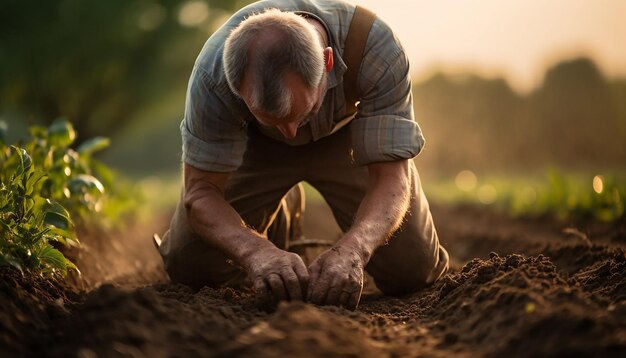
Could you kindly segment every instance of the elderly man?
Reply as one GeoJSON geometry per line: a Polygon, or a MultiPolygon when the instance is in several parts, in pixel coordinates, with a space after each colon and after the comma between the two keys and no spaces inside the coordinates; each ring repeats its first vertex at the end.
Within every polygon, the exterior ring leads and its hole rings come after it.
{"type": "Polygon", "coordinates": [[[440,245],[412,157],[420,152],[424,142],[419,126],[414,120],[408,62],[399,41],[385,23],[376,18],[368,31],[356,75],[356,89],[359,101],[356,113],[350,114],[351,103],[345,99],[344,87],[350,85],[344,77],[347,70],[344,54],[348,29],[356,8],[342,1],[302,0],[268,0],[254,3],[240,10],[207,41],[196,62],[191,76],[181,129],[183,142],[184,184],[181,200],[159,250],[171,280],[195,287],[252,284],[256,292],[276,300],[306,300],[313,303],[356,308],[362,293],[364,270],[371,274],[377,287],[385,294],[396,295],[413,292],[433,282],[448,270],[448,255],[440,245]],[[307,267],[300,256],[285,249],[300,231],[303,196],[301,183],[307,181],[323,195],[344,235],[307,267]]]}

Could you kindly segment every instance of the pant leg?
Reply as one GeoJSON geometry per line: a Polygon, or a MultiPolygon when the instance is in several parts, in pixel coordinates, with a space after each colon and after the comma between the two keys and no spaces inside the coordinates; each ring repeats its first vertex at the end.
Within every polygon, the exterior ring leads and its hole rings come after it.
{"type": "MultiPolygon", "coordinates": [[[[449,259],[446,251],[440,244],[426,198],[423,192],[416,167],[411,160],[410,167],[411,191],[410,208],[397,232],[391,237],[387,245],[382,246],[375,252],[365,269],[373,277],[378,288],[385,294],[395,295],[412,292],[433,282],[447,272],[449,259]]],[[[316,170],[307,177],[307,181],[323,195],[343,232],[347,231],[353,223],[355,214],[366,191],[369,175],[366,167],[360,167],[353,163],[350,154],[350,139],[348,130],[342,130],[325,143],[325,148],[318,148],[316,159],[312,164],[316,170]]]]}
{"type": "Polygon", "coordinates": [[[189,286],[194,289],[199,289],[204,286],[217,287],[225,286],[240,287],[245,285],[246,274],[239,268],[230,262],[226,256],[202,240],[190,227],[181,195],[179,202],[171,221],[169,230],[165,233],[159,250],[164,263],[164,267],[172,282],[181,283],[189,286]]]}

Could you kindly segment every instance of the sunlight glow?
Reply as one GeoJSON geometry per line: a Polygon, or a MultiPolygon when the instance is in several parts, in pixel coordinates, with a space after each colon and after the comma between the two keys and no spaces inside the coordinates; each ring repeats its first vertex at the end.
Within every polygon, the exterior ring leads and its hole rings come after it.
{"type": "Polygon", "coordinates": [[[179,12],[178,16],[178,20],[181,25],[188,27],[199,26],[208,18],[209,14],[209,8],[206,2],[202,1],[189,1],[184,3],[179,12]]]}
{"type": "Polygon", "coordinates": [[[475,189],[477,185],[477,177],[472,171],[468,170],[463,170],[457,174],[456,179],[455,177],[455,182],[458,188],[463,191],[470,191],[475,189]]]}
{"type": "Polygon", "coordinates": [[[599,194],[603,192],[604,188],[603,177],[600,175],[596,175],[593,179],[593,188],[595,192],[599,194]]]}
{"type": "Polygon", "coordinates": [[[544,69],[565,58],[591,56],[604,72],[610,76],[626,76],[626,46],[620,46],[626,33],[626,1],[620,0],[575,1],[569,0],[535,1],[519,0],[437,0],[351,0],[373,10],[394,29],[406,49],[413,71],[427,77],[436,70],[479,73],[490,78],[504,76],[515,89],[524,92],[530,91],[541,82],[544,69]]]}
{"type": "Polygon", "coordinates": [[[497,191],[494,186],[487,184],[485,184],[480,187],[477,192],[477,196],[479,201],[483,204],[487,205],[492,204],[496,201],[497,197],[497,191]]]}

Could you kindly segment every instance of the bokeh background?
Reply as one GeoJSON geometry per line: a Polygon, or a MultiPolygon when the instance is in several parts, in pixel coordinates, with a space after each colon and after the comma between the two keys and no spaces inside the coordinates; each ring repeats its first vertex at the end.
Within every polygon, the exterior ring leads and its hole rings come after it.
{"type": "MultiPolygon", "coordinates": [[[[578,1],[478,0],[353,0],[373,10],[395,29],[411,60],[416,115],[428,141],[425,150],[416,160],[428,192],[436,200],[471,200],[487,205],[500,203],[519,211],[540,206],[542,197],[560,189],[560,206],[569,201],[567,192],[579,187],[599,195],[623,184],[626,161],[626,2],[619,0],[578,1]]],[[[24,136],[29,125],[49,123],[60,116],[72,120],[78,132],[78,143],[93,136],[109,136],[113,144],[100,158],[136,182],[155,205],[171,205],[178,193],[181,146],[178,127],[183,114],[186,84],[194,62],[204,42],[234,11],[252,1],[202,0],[120,0],[98,1],[76,0],[3,0],[0,4],[0,119],[7,124],[10,141],[24,136]]],[[[618,191],[605,199],[624,204],[618,191]]]]}

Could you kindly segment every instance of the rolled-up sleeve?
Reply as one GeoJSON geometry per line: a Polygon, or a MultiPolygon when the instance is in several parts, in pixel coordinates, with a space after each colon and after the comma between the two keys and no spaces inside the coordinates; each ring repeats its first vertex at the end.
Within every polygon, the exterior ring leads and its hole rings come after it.
{"type": "Polygon", "coordinates": [[[194,68],[189,83],[185,107],[185,115],[180,126],[183,147],[182,161],[201,170],[216,172],[231,172],[235,170],[241,165],[246,146],[246,135],[245,124],[240,115],[232,110],[233,106],[225,102],[229,94],[225,93],[226,89],[214,85],[205,72],[198,68],[194,68]]]}
{"type": "Polygon", "coordinates": [[[365,56],[361,65],[359,81],[359,86],[364,94],[361,98],[356,116],[351,125],[351,133],[354,159],[357,164],[364,165],[376,162],[382,162],[413,158],[421,152],[425,142],[421,130],[414,117],[409,64],[402,47],[398,47],[378,49],[375,54],[365,56]]]}

